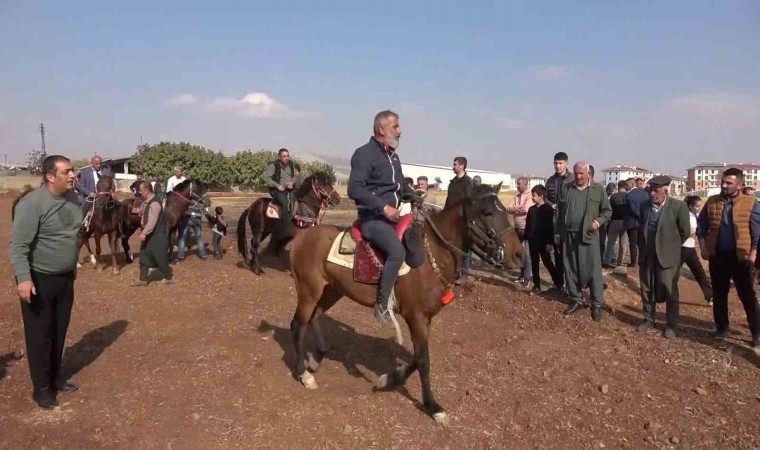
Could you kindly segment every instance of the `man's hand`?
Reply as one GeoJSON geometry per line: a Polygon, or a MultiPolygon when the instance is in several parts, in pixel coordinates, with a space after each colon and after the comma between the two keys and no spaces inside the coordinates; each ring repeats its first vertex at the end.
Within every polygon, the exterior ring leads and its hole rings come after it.
{"type": "Polygon", "coordinates": [[[511,214],[515,212],[515,207],[510,205],[506,207],[506,212],[511,214]]]}
{"type": "Polygon", "coordinates": [[[289,190],[292,190],[294,186],[294,183],[291,181],[290,181],[285,184],[285,188],[289,190]]]}
{"type": "Polygon", "coordinates": [[[400,213],[399,213],[398,209],[388,205],[386,205],[383,210],[383,215],[388,219],[392,221],[398,221],[400,217],[400,213]]]}
{"type": "Polygon", "coordinates": [[[140,242],[144,242],[146,240],[146,236],[144,234],[140,234],[138,238],[138,239],[140,242]]]}
{"type": "Polygon", "coordinates": [[[96,197],[96,194],[94,192],[90,192],[92,193],[89,193],[87,197],[91,199],[96,197]]]}
{"type": "Polygon", "coordinates": [[[709,261],[710,257],[709,253],[706,248],[701,248],[700,250],[701,258],[706,261],[709,261]]]}
{"type": "Polygon", "coordinates": [[[19,299],[28,303],[31,301],[31,296],[36,294],[36,289],[32,281],[25,281],[18,284],[17,289],[19,299]]]}
{"type": "Polygon", "coordinates": [[[561,236],[557,234],[555,234],[554,237],[554,242],[557,247],[559,247],[561,244],[561,236]]]}
{"type": "Polygon", "coordinates": [[[591,231],[595,231],[599,229],[600,227],[600,226],[597,220],[593,220],[590,227],[591,231]]]}
{"type": "Polygon", "coordinates": [[[757,249],[752,249],[749,254],[747,261],[748,266],[753,267],[756,261],[757,257],[757,249]]]}
{"type": "Polygon", "coordinates": [[[281,185],[279,185],[278,184],[277,189],[282,192],[285,190],[285,187],[281,185]]]}
{"type": "Polygon", "coordinates": [[[555,210],[557,209],[557,204],[555,203],[551,205],[552,209],[555,210]]]}

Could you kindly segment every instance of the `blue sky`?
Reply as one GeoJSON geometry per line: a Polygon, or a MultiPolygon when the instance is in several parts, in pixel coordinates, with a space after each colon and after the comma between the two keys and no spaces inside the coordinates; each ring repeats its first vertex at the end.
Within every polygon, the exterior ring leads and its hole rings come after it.
{"type": "Polygon", "coordinates": [[[373,114],[388,107],[400,113],[403,133],[400,151],[403,161],[447,165],[455,155],[467,155],[472,167],[522,173],[550,173],[553,153],[566,150],[573,160],[587,159],[599,168],[621,162],[679,174],[701,160],[760,161],[760,1],[432,2],[381,3],[345,2],[130,2],[113,7],[104,2],[28,2],[0,0],[0,149],[13,161],[23,161],[27,152],[39,146],[38,122],[46,122],[48,150],[77,157],[130,154],[141,141],[184,140],[229,153],[244,149],[289,147],[293,152],[347,156],[370,136],[373,114]]]}

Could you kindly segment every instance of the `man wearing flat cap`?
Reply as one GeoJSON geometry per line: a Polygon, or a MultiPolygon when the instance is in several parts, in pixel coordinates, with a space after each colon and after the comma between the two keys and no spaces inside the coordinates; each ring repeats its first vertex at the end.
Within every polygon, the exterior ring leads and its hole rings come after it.
{"type": "Polygon", "coordinates": [[[666,176],[656,176],[649,181],[649,200],[643,204],[639,216],[641,220],[638,234],[640,254],[639,261],[640,290],[643,306],[644,320],[636,330],[643,332],[654,329],[656,310],[656,303],[666,302],[667,325],[664,334],[666,338],[676,338],[679,316],[679,298],[678,281],[680,276],[681,258],[681,246],[690,235],[690,221],[688,208],[683,201],[668,197],[667,190],[672,180],[666,176]]]}

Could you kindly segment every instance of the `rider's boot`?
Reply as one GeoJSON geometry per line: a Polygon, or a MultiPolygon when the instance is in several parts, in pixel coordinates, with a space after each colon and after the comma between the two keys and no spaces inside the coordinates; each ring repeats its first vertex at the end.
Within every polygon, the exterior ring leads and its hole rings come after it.
{"type": "Polygon", "coordinates": [[[395,306],[391,300],[390,296],[383,296],[382,294],[378,294],[374,310],[375,317],[382,326],[388,328],[393,328],[394,326],[392,316],[395,312],[393,310],[395,306]]]}

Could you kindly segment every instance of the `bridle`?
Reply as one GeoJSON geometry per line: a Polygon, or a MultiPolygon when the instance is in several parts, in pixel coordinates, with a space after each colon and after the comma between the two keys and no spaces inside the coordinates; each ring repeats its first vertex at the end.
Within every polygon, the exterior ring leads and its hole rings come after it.
{"type": "Polygon", "coordinates": [[[183,200],[188,203],[192,200],[200,201],[202,197],[198,196],[194,191],[195,186],[194,185],[194,181],[190,181],[189,188],[189,193],[187,197],[182,193],[178,191],[173,191],[170,193],[177,195],[183,200]]]}
{"type": "MultiPolygon", "coordinates": [[[[486,223],[481,214],[469,220],[465,201],[462,206],[467,230],[465,236],[465,248],[474,253],[487,264],[500,268],[504,259],[504,245],[501,237],[510,229],[509,225],[499,230],[495,230],[486,223]],[[470,235],[477,237],[484,245],[477,244],[470,235]]],[[[430,226],[434,233],[449,250],[456,255],[466,257],[469,253],[447,240],[442,234],[428,213],[419,208],[420,214],[430,226]]],[[[439,268],[430,248],[429,240],[422,227],[423,241],[427,255],[433,269],[439,280],[447,289],[451,289],[453,282],[446,280],[439,268]]],[[[490,193],[477,198],[477,200],[492,197],[498,201],[496,193],[490,193]]],[[[497,204],[497,209],[502,210],[497,204]]]]}
{"type": "Polygon", "coordinates": [[[311,188],[312,192],[317,200],[320,202],[319,206],[303,201],[299,202],[306,207],[315,217],[311,217],[299,215],[294,215],[294,219],[298,222],[298,225],[303,227],[308,226],[314,226],[320,224],[328,208],[331,194],[318,182],[316,177],[312,177],[311,188]]]}

